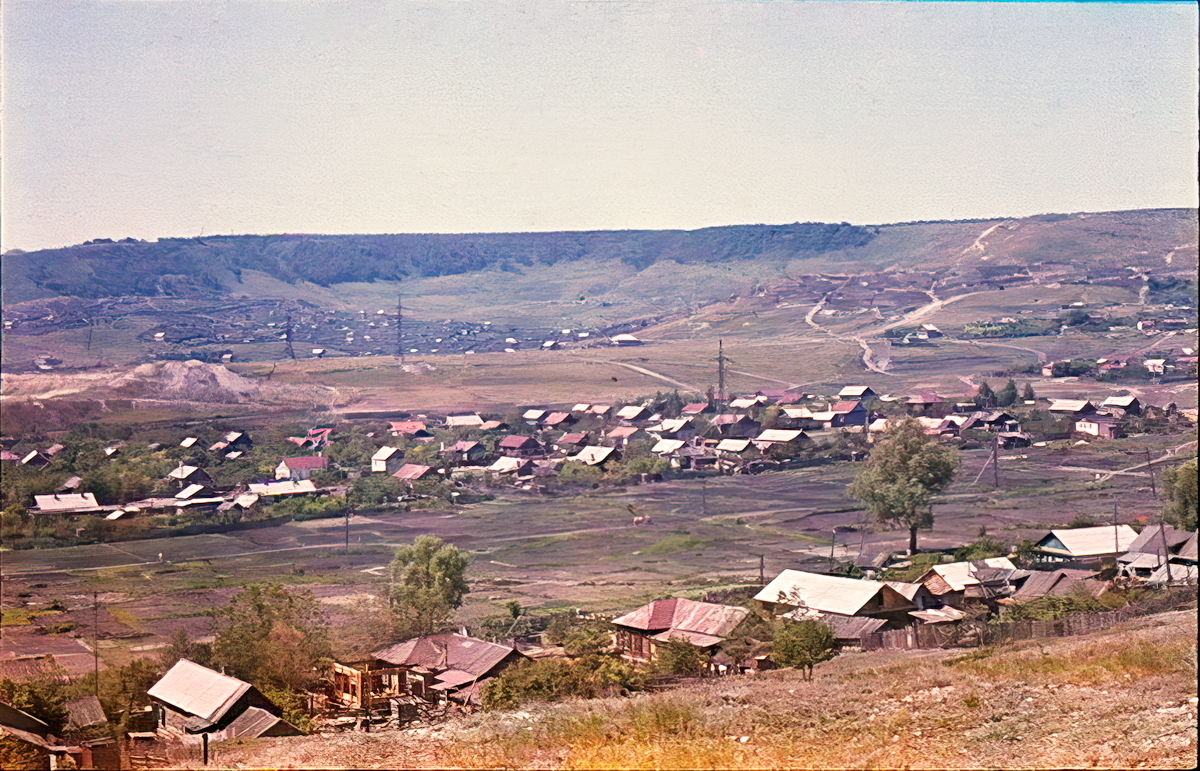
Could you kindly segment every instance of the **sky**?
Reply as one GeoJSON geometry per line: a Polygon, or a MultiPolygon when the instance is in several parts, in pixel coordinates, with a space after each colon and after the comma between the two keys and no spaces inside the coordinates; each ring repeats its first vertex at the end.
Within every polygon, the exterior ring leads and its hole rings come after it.
{"type": "Polygon", "coordinates": [[[5,0],[1,248],[32,250],[103,238],[151,239],[205,234],[475,232],[666,228],[818,221],[862,224],[1197,205],[1197,6],[1191,3],[713,2],[554,0],[389,2],[124,0],[5,0]]]}

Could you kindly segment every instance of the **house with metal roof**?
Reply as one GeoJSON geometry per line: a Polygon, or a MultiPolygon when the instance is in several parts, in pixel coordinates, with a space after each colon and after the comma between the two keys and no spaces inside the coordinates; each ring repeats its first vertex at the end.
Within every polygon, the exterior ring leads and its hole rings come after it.
{"type": "Polygon", "coordinates": [[[466,703],[478,704],[481,684],[512,664],[528,658],[513,647],[490,642],[455,633],[445,633],[423,637],[413,638],[375,652],[371,655],[379,666],[407,670],[407,692],[434,701],[442,696],[466,703]]]}
{"type": "Polygon", "coordinates": [[[849,385],[844,387],[839,391],[838,398],[843,401],[865,401],[878,396],[869,386],[857,385],[849,385]]]}
{"type": "Polygon", "coordinates": [[[727,413],[714,416],[711,421],[711,427],[709,435],[715,438],[729,438],[748,439],[756,435],[761,429],[761,424],[747,415],[734,413],[727,413]]]}
{"type": "Polygon", "coordinates": [[[585,446],[574,455],[567,458],[568,461],[583,463],[589,466],[600,466],[610,460],[615,458],[616,449],[611,447],[595,446],[585,446]]]}
{"type": "Polygon", "coordinates": [[[260,496],[271,497],[317,493],[315,483],[310,479],[298,481],[284,480],[267,483],[252,483],[248,484],[249,491],[260,496]]]}
{"type": "Polygon", "coordinates": [[[375,451],[371,457],[371,473],[393,474],[402,464],[404,456],[402,451],[397,447],[384,446],[375,451]]]}
{"type": "Polygon", "coordinates": [[[527,457],[540,454],[542,450],[541,444],[531,436],[519,435],[510,435],[502,438],[496,447],[504,454],[513,457],[527,457]]]}
{"type": "Polygon", "coordinates": [[[92,513],[102,510],[93,493],[59,493],[34,496],[35,504],[34,514],[69,514],[92,513]]]}
{"type": "Polygon", "coordinates": [[[1111,396],[1105,399],[1100,405],[1100,409],[1110,413],[1122,415],[1137,415],[1141,413],[1142,409],[1142,404],[1136,396],[1130,395],[1123,396],[1111,396]]]}
{"type": "Polygon", "coordinates": [[[394,473],[391,476],[396,479],[409,483],[434,476],[434,469],[427,465],[412,463],[405,463],[394,473]]]}
{"type": "Polygon", "coordinates": [[[327,469],[329,464],[329,458],[322,456],[301,456],[303,457],[286,458],[282,460],[275,470],[275,476],[277,480],[290,479],[294,481],[308,480],[314,472],[327,469]]]}
{"type": "Polygon", "coordinates": [[[203,733],[215,740],[234,738],[228,731],[235,721],[251,710],[249,723],[234,730],[237,738],[298,735],[301,731],[280,717],[282,711],[251,684],[200,665],[182,658],[146,692],[156,710],[156,728],[160,736],[196,744],[203,733]]]}
{"type": "Polygon", "coordinates": [[[933,565],[918,579],[937,600],[939,604],[960,608],[979,606],[991,607],[998,599],[1009,596],[1016,591],[1020,579],[1026,577],[1026,571],[1019,570],[1007,557],[996,557],[982,560],[965,561],[933,565]]]}
{"type": "Polygon", "coordinates": [[[1067,529],[1054,529],[1036,541],[1036,556],[1039,561],[1050,562],[1074,562],[1082,564],[1093,564],[1105,561],[1111,561],[1127,551],[1139,534],[1128,525],[1123,524],[1115,526],[1109,525],[1067,529]]]}
{"type": "Polygon", "coordinates": [[[916,609],[914,603],[894,588],[882,582],[819,574],[789,569],[785,569],[753,598],[777,615],[792,614],[792,617],[804,617],[814,612],[826,615],[849,617],[870,617],[884,621],[870,632],[886,625],[900,627],[910,622],[907,612],[916,609]]]}
{"type": "Polygon", "coordinates": [[[1088,414],[1096,411],[1095,407],[1089,400],[1083,399],[1052,399],[1048,409],[1049,412],[1061,415],[1066,415],[1079,416],[1088,414]]]}
{"type": "Polygon", "coordinates": [[[681,598],[670,598],[651,602],[612,621],[614,643],[621,658],[638,663],[649,663],[655,660],[658,646],[672,640],[678,640],[710,653],[733,632],[749,613],[747,608],[695,601],[681,598]]]}

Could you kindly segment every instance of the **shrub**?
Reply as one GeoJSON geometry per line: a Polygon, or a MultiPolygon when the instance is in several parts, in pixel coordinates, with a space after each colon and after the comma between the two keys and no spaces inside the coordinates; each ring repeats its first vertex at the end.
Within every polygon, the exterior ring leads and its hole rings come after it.
{"type": "Polygon", "coordinates": [[[525,703],[537,701],[554,701],[572,697],[592,698],[599,695],[641,689],[643,682],[641,675],[630,665],[616,658],[599,656],[588,656],[575,661],[566,661],[559,659],[545,659],[519,662],[507,668],[497,677],[490,679],[483,688],[482,701],[485,708],[494,709],[516,708],[525,703]]]}
{"type": "Polygon", "coordinates": [[[836,639],[830,627],[815,620],[806,619],[794,622],[783,621],[775,632],[772,657],[779,666],[798,668],[807,672],[807,678],[811,680],[813,667],[818,663],[832,659],[836,654],[836,639]]]}

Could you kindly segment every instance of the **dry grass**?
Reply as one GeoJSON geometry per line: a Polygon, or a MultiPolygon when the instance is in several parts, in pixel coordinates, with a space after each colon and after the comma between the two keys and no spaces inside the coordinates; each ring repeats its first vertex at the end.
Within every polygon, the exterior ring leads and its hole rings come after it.
{"type": "Polygon", "coordinates": [[[526,711],[477,714],[437,727],[385,733],[261,741],[217,749],[216,763],[232,767],[271,766],[530,768],[935,768],[1194,767],[1196,760],[1196,695],[1195,617],[1186,611],[1146,618],[1101,634],[995,649],[972,657],[957,651],[850,653],[818,668],[816,680],[805,683],[792,671],[693,683],[669,692],[626,698],[544,705],[526,711]]]}

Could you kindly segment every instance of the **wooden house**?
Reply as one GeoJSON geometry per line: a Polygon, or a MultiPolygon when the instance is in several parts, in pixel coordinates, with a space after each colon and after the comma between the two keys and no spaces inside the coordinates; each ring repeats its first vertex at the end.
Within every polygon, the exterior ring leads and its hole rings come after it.
{"type": "Polygon", "coordinates": [[[1096,412],[1082,417],[1074,422],[1073,429],[1077,433],[1102,439],[1110,439],[1121,438],[1125,436],[1124,424],[1117,417],[1096,412]]]}
{"type": "Polygon", "coordinates": [[[487,453],[486,447],[480,441],[466,440],[461,440],[445,448],[442,452],[448,461],[456,465],[474,465],[483,459],[487,453]]]}
{"type": "Polygon", "coordinates": [[[993,606],[998,599],[1011,595],[1017,588],[1019,580],[1025,576],[1024,571],[1019,571],[1007,557],[998,557],[982,560],[956,562],[931,566],[918,580],[937,600],[937,604],[960,608],[993,606]]]}
{"type": "Polygon", "coordinates": [[[713,416],[709,436],[716,438],[748,439],[758,434],[761,429],[761,423],[744,414],[727,413],[713,416]]]}
{"type": "Polygon", "coordinates": [[[426,423],[419,421],[389,421],[389,433],[395,437],[406,437],[417,441],[426,442],[430,441],[435,437],[428,429],[426,423]]]}
{"type": "Polygon", "coordinates": [[[1107,561],[1114,561],[1118,555],[1126,553],[1139,534],[1126,524],[1051,530],[1036,542],[1036,557],[1039,561],[1055,563],[1076,563],[1082,565],[1094,565],[1107,561]]]}
{"type": "Polygon", "coordinates": [[[167,478],[176,481],[180,490],[194,484],[198,484],[211,486],[213,483],[211,476],[204,470],[198,467],[181,464],[179,466],[168,473],[167,478]]]}
{"type": "Polygon", "coordinates": [[[839,401],[855,401],[862,402],[879,396],[870,387],[859,385],[849,385],[842,388],[839,392],[838,397],[839,401]]]}
{"type": "Polygon", "coordinates": [[[203,733],[215,740],[297,735],[301,732],[281,717],[282,711],[251,684],[202,666],[186,659],[181,659],[146,692],[155,708],[155,724],[161,737],[195,744],[203,733]]]}
{"type": "Polygon", "coordinates": [[[678,640],[710,653],[733,632],[749,613],[747,608],[695,601],[681,598],[673,598],[654,601],[612,621],[614,644],[619,655],[628,661],[645,664],[655,661],[658,647],[670,640],[678,640]]]}
{"type": "Polygon", "coordinates": [[[634,426],[618,426],[608,430],[604,435],[604,439],[612,443],[612,445],[618,448],[624,448],[631,442],[640,439],[648,438],[648,436],[642,428],[634,426]]]}
{"type": "Polygon", "coordinates": [[[428,700],[435,700],[443,696],[465,703],[478,704],[482,684],[512,664],[528,658],[513,647],[490,642],[455,633],[446,633],[414,638],[375,652],[372,657],[380,667],[404,670],[405,676],[404,688],[407,692],[428,700]]]}
{"type": "Polygon", "coordinates": [[[843,636],[838,639],[848,640],[889,627],[899,628],[910,623],[909,611],[916,609],[914,603],[894,588],[883,582],[863,580],[788,569],[783,571],[753,598],[776,615],[788,615],[793,618],[811,617],[816,613],[826,620],[842,623],[843,628],[834,627],[843,636]],[[879,624],[850,624],[845,620],[855,617],[875,619],[879,624]]]}
{"type": "Polygon", "coordinates": [[[279,463],[275,470],[275,479],[280,480],[289,479],[293,481],[302,481],[310,478],[314,472],[327,469],[330,460],[323,456],[300,456],[302,457],[286,458],[279,463]]]}
{"type": "Polygon", "coordinates": [[[502,454],[512,457],[529,457],[540,455],[543,451],[541,444],[531,436],[519,435],[510,435],[502,438],[497,446],[502,454]]]}
{"type": "Polygon", "coordinates": [[[399,448],[386,446],[378,449],[371,457],[371,473],[392,474],[403,464],[404,456],[403,452],[399,448]]]}
{"type": "Polygon", "coordinates": [[[1119,416],[1136,415],[1141,414],[1143,405],[1137,397],[1132,395],[1124,396],[1112,396],[1105,399],[1100,405],[1100,409],[1110,414],[1119,416]]]}

